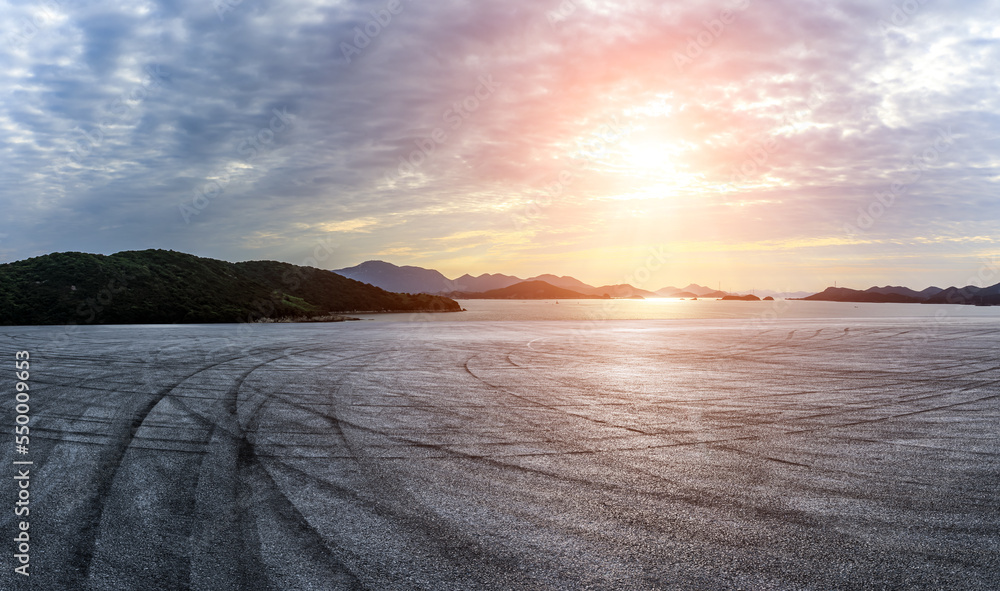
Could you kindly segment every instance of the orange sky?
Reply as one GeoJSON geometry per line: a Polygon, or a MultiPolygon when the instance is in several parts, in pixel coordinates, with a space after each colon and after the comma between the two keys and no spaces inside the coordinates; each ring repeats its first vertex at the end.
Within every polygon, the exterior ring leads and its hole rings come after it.
{"type": "MultiPolygon", "coordinates": [[[[64,4],[43,26],[6,46],[1,123],[9,140],[3,161],[13,179],[0,190],[7,214],[0,228],[0,262],[67,249],[102,253],[157,247],[231,260],[274,259],[301,264],[320,245],[337,244],[321,265],[332,270],[372,259],[435,268],[452,277],[466,273],[569,274],[595,285],[648,275],[644,288],[701,283],[731,289],[819,290],[833,283],[858,287],[890,283],[915,287],[961,283],[999,257],[1000,207],[995,197],[1000,176],[1000,98],[996,91],[1000,30],[982,15],[996,13],[998,2],[922,3],[905,15],[886,5],[845,1],[617,2],[596,0],[405,3],[391,19],[374,22],[385,2],[352,5],[308,0],[285,0],[262,6],[240,3],[222,15],[188,6],[175,12],[132,7],[108,22],[93,7],[64,4]],[[647,262],[651,251],[661,253],[654,270],[647,262]]],[[[3,17],[13,26],[31,10],[24,6],[3,17]]]]}

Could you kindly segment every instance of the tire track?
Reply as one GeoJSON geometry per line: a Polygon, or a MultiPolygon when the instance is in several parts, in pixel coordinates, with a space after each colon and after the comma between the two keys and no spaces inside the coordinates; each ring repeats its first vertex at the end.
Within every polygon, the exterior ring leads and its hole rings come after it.
{"type": "MultiPolygon", "coordinates": [[[[219,590],[262,589],[278,588],[271,581],[271,576],[281,576],[271,571],[262,555],[263,545],[258,525],[262,512],[255,501],[265,497],[272,508],[281,500],[268,487],[272,480],[259,478],[263,469],[241,422],[240,393],[247,379],[257,371],[278,361],[313,351],[322,350],[326,347],[311,347],[286,352],[263,361],[240,374],[219,401],[218,412],[214,415],[212,436],[208,446],[207,458],[203,456],[200,466],[210,461],[208,469],[200,467],[197,487],[192,493],[195,505],[194,513],[199,516],[200,529],[192,534],[197,560],[191,563],[187,578],[191,588],[219,590]]],[[[262,395],[252,406],[249,419],[251,425],[257,425],[257,416],[270,403],[271,395],[262,395]]],[[[289,507],[274,509],[280,514],[289,514],[289,507]]],[[[346,570],[333,568],[328,574],[339,572],[342,576],[346,570]]]]}
{"type": "Polygon", "coordinates": [[[94,477],[98,479],[92,491],[85,498],[74,520],[81,525],[74,539],[68,541],[72,550],[66,572],[70,578],[66,581],[70,588],[84,588],[88,577],[107,502],[115,479],[122,466],[125,455],[140,426],[153,409],[169,392],[194,376],[239,358],[238,356],[193,371],[171,385],[135,404],[134,408],[121,411],[111,420],[108,439],[112,442],[95,462],[94,477]]]}
{"type": "MultiPolygon", "coordinates": [[[[335,397],[334,411],[324,413],[311,406],[277,393],[275,399],[325,421],[349,453],[349,457],[361,468],[366,484],[363,488],[369,496],[363,496],[359,489],[350,492],[349,497],[380,517],[409,532],[408,536],[420,539],[425,552],[431,549],[441,557],[442,563],[463,555],[480,565],[487,565],[499,572],[507,571],[513,566],[512,557],[495,553],[486,548],[465,529],[442,522],[438,514],[422,508],[423,504],[383,466],[387,458],[372,456],[353,442],[344,427],[394,439],[398,438],[387,431],[369,428],[343,419],[336,408],[341,397],[335,397]]],[[[361,580],[351,572],[345,561],[358,562],[339,548],[330,548],[328,538],[298,511],[293,500],[277,485],[275,478],[268,476],[274,494],[281,496],[281,506],[286,507],[285,519],[289,526],[313,541],[309,546],[314,554],[321,550],[326,563],[334,561],[341,566],[338,577],[350,577],[350,588],[364,588],[361,580]]],[[[343,495],[344,489],[331,484],[318,476],[301,470],[279,459],[280,471],[291,471],[323,488],[331,488],[343,495]]],[[[339,377],[341,385],[354,374],[363,371],[367,366],[351,368],[339,377]]],[[[271,471],[262,460],[254,445],[252,447],[256,465],[269,475],[271,471]]],[[[476,586],[488,585],[490,579],[484,579],[472,572],[463,575],[477,581],[476,586]]],[[[359,356],[369,358],[387,354],[398,355],[397,351],[381,351],[359,356]]],[[[407,444],[412,447],[430,447],[425,443],[407,439],[407,444]]],[[[338,360],[320,367],[336,365],[338,360]]],[[[372,580],[371,573],[365,579],[372,580]]]]}

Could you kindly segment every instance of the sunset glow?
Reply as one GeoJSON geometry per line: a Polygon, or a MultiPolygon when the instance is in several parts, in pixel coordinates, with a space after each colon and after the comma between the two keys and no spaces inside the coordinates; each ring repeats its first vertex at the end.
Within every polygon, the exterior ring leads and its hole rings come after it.
{"type": "MultiPolygon", "coordinates": [[[[374,258],[433,268],[446,273],[570,274],[593,284],[617,283],[641,266],[650,247],[671,252],[672,262],[656,270],[645,289],[690,282],[818,290],[836,281],[864,288],[873,283],[958,283],[998,256],[1000,213],[995,197],[1000,176],[995,80],[1000,30],[981,18],[997,10],[996,1],[965,4],[922,3],[912,14],[895,13],[892,4],[730,2],[485,2],[405,3],[385,25],[371,20],[384,3],[351,4],[287,0],[191,8],[181,17],[160,6],[126,7],[109,24],[86,8],[66,5],[39,30],[6,47],[1,122],[6,138],[5,222],[0,257],[4,262],[61,249],[105,252],[161,246],[232,260],[263,258],[300,262],[321,243],[338,245],[323,267],[338,268],[374,258]]],[[[26,4],[3,14],[8,31],[33,10],[26,4]]]]}

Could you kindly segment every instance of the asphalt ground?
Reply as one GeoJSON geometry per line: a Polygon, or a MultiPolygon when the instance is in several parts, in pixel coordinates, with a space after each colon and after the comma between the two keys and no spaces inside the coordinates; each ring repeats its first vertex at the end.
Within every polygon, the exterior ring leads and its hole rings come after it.
{"type": "Polygon", "coordinates": [[[999,589],[1000,573],[1000,322],[985,320],[776,320],[755,328],[733,321],[335,323],[323,325],[38,327],[0,327],[0,382],[4,389],[1,505],[4,565],[0,588],[60,590],[543,589],[999,589]],[[30,460],[30,578],[14,574],[17,486],[15,461],[30,460]],[[30,351],[30,453],[15,453],[14,351],[30,351]]]}

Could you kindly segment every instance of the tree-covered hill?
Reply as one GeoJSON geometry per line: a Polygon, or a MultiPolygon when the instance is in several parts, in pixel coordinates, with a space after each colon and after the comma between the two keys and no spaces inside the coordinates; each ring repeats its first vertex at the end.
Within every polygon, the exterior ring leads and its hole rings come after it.
{"type": "Polygon", "coordinates": [[[0,325],[245,322],[284,317],[306,318],[361,311],[458,311],[461,307],[451,299],[438,296],[393,293],[319,269],[272,261],[233,263],[165,250],[124,251],[108,256],[73,252],[57,253],[0,265],[0,325]]]}

